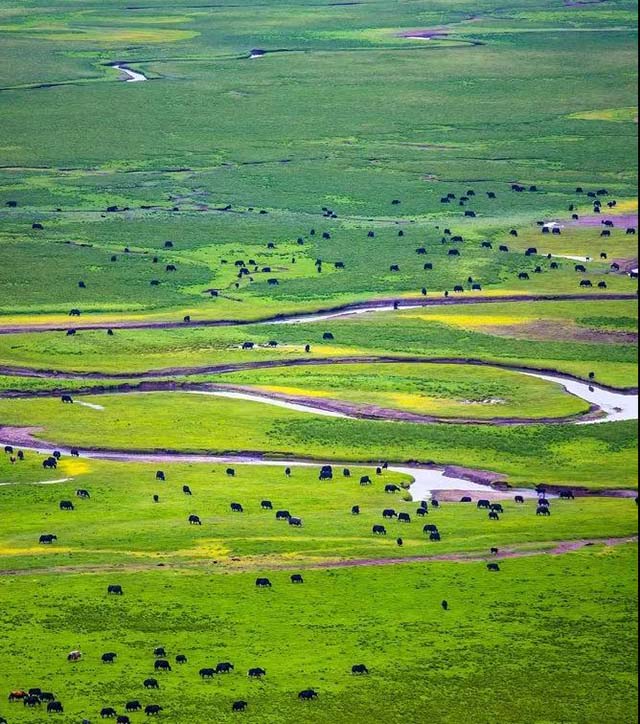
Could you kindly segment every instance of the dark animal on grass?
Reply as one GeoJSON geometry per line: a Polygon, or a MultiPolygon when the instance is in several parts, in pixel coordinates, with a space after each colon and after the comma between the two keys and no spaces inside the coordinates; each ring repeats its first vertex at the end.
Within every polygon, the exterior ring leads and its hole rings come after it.
{"type": "Polygon", "coordinates": [[[498,555],[499,551],[500,550],[496,547],[492,547],[490,550],[490,553],[493,555],[498,555]]]}
{"type": "Polygon", "coordinates": [[[441,536],[439,532],[432,532],[430,535],[430,541],[434,542],[438,542],[441,540],[441,536]]]}
{"type": "Polygon", "coordinates": [[[397,517],[398,522],[408,523],[412,522],[409,514],[405,512],[402,512],[398,514],[398,519],[397,517]]]}
{"type": "Polygon", "coordinates": [[[601,231],[600,236],[603,237],[609,237],[611,236],[611,232],[609,229],[605,229],[601,231]]]}
{"type": "Polygon", "coordinates": [[[119,715],[116,720],[116,724],[131,724],[131,721],[129,717],[125,715],[119,715]]]}
{"type": "Polygon", "coordinates": [[[500,518],[498,512],[493,510],[489,512],[489,516],[488,516],[490,520],[500,520],[500,518]]]}
{"type": "Polygon", "coordinates": [[[519,504],[523,504],[525,501],[524,502],[524,497],[520,495],[516,495],[515,498],[515,502],[519,504]]]}
{"type": "Polygon", "coordinates": [[[123,595],[123,589],[121,585],[117,584],[111,584],[113,585],[108,585],[107,592],[110,595],[116,595],[120,596],[123,595]]]}
{"type": "Polygon", "coordinates": [[[455,285],[453,291],[456,293],[460,293],[464,292],[464,287],[460,285],[455,285]]]}
{"type": "Polygon", "coordinates": [[[139,711],[143,708],[139,701],[135,700],[132,701],[128,702],[125,706],[125,710],[128,712],[132,712],[139,711]]]}
{"type": "Polygon", "coordinates": [[[442,606],[443,610],[448,611],[449,609],[449,605],[448,601],[444,600],[441,603],[441,608],[442,606]]]}
{"type": "Polygon", "coordinates": [[[230,673],[234,669],[234,665],[229,662],[222,662],[217,664],[216,669],[216,674],[226,673],[230,673]]]}
{"type": "Polygon", "coordinates": [[[273,586],[268,578],[258,578],[256,581],[256,587],[263,588],[270,588],[273,586]]]}
{"type": "Polygon", "coordinates": [[[273,508],[272,502],[268,500],[265,500],[261,501],[261,508],[264,510],[272,510],[273,508]]]}
{"type": "Polygon", "coordinates": [[[367,667],[363,664],[358,664],[351,667],[352,674],[357,675],[365,675],[369,674],[369,671],[367,667]]]}
{"type": "Polygon", "coordinates": [[[427,262],[429,263],[424,264],[423,269],[424,270],[433,270],[433,263],[427,262]]]}
{"type": "Polygon", "coordinates": [[[477,501],[477,508],[480,509],[489,509],[491,506],[491,502],[488,500],[482,499],[477,501]]]}
{"type": "Polygon", "coordinates": [[[360,481],[360,485],[371,485],[372,483],[370,476],[366,475],[361,477],[360,481]]]}
{"type": "Polygon", "coordinates": [[[562,499],[570,500],[574,500],[575,498],[573,491],[569,490],[567,491],[561,491],[559,497],[562,499]]]}
{"type": "Polygon", "coordinates": [[[428,515],[428,510],[429,509],[420,507],[421,508],[416,509],[416,515],[420,517],[424,517],[424,516],[428,515]]]}
{"type": "Polygon", "coordinates": [[[172,671],[170,663],[165,659],[157,659],[154,664],[154,669],[157,671],[172,671]]]}
{"type": "Polygon", "coordinates": [[[111,707],[106,707],[101,710],[100,714],[101,718],[105,719],[106,718],[114,718],[117,716],[117,712],[111,707]]]}
{"type": "Polygon", "coordinates": [[[555,227],[552,229],[552,233],[555,235],[561,235],[562,233],[561,229],[559,227],[555,227]]]}
{"type": "Polygon", "coordinates": [[[431,533],[438,532],[438,528],[437,525],[432,524],[428,524],[423,527],[423,531],[426,535],[426,533],[431,533]]]}
{"type": "Polygon", "coordinates": [[[518,237],[518,231],[514,229],[511,229],[509,233],[510,233],[510,235],[514,237],[518,237]]]}
{"type": "Polygon", "coordinates": [[[579,286],[585,288],[585,287],[589,287],[589,288],[593,286],[591,280],[588,280],[584,279],[586,280],[581,280],[579,286]]]}
{"type": "Polygon", "coordinates": [[[499,564],[495,563],[488,563],[487,566],[487,570],[491,572],[499,572],[500,568],[499,564]]]}
{"type": "Polygon", "coordinates": [[[301,518],[291,516],[288,520],[289,525],[295,527],[303,527],[303,522],[301,518]]]}
{"type": "Polygon", "coordinates": [[[451,249],[448,251],[448,255],[451,256],[460,256],[460,253],[458,249],[451,249]]]}
{"type": "Polygon", "coordinates": [[[117,657],[117,653],[109,652],[111,653],[106,653],[101,656],[102,663],[114,663],[117,657]]]}
{"type": "Polygon", "coordinates": [[[72,663],[80,661],[82,657],[82,655],[80,651],[73,651],[69,653],[67,657],[67,661],[72,663]]]}
{"type": "Polygon", "coordinates": [[[483,241],[481,244],[481,248],[492,249],[493,247],[492,243],[489,241],[483,241]]]}
{"type": "Polygon", "coordinates": [[[153,499],[154,503],[158,503],[159,501],[159,497],[156,493],[156,495],[153,495],[153,499]]]}
{"type": "Polygon", "coordinates": [[[200,517],[196,515],[190,515],[188,519],[189,524],[191,525],[195,525],[199,526],[203,524],[202,523],[200,517]]]}
{"type": "Polygon", "coordinates": [[[500,513],[504,513],[504,510],[502,504],[498,503],[494,503],[490,505],[491,510],[500,513]]]}
{"type": "Polygon", "coordinates": [[[143,683],[144,688],[147,689],[158,689],[160,688],[159,683],[155,678],[147,678],[143,683]]]}
{"type": "Polygon", "coordinates": [[[499,251],[502,252],[509,252],[509,247],[505,245],[500,245],[499,247],[499,251]]]}
{"type": "Polygon", "coordinates": [[[232,512],[237,512],[242,513],[243,511],[243,507],[241,504],[237,503],[230,503],[230,508],[232,512]]]}
{"type": "Polygon", "coordinates": [[[351,511],[352,515],[359,515],[360,513],[360,506],[358,505],[354,505],[353,507],[352,505],[351,511]]]}
{"type": "Polygon", "coordinates": [[[159,658],[166,657],[166,651],[164,647],[155,647],[153,651],[154,656],[159,658]]]}
{"type": "Polygon", "coordinates": [[[525,252],[525,256],[529,256],[536,255],[538,252],[537,248],[533,247],[529,247],[525,252]]]}
{"type": "Polygon", "coordinates": [[[47,713],[63,713],[64,709],[62,703],[58,701],[50,701],[47,705],[47,713]]]}
{"type": "Polygon", "coordinates": [[[396,517],[396,511],[392,509],[384,509],[382,513],[382,517],[386,519],[390,519],[396,517]]]}
{"type": "Polygon", "coordinates": [[[320,471],[319,480],[329,480],[333,478],[333,471],[332,467],[327,465],[322,467],[320,471]]]}
{"type": "Polygon", "coordinates": [[[395,493],[400,491],[400,487],[398,485],[392,484],[387,484],[389,485],[385,485],[384,492],[387,493],[395,493]]]}
{"type": "Polygon", "coordinates": [[[162,471],[157,471],[156,474],[156,480],[166,481],[165,473],[162,471]]]}
{"type": "Polygon", "coordinates": [[[288,520],[291,516],[290,512],[286,510],[280,510],[276,512],[276,519],[279,520],[288,520]]]}
{"type": "Polygon", "coordinates": [[[460,501],[462,503],[470,503],[472,502],[472,498],[469,496],[463,496],[460,501]]]}
{"type": "Polygon", "coordinates": [[[62,395],[61,398],[62,403],[67,404],[73,404],[73,398],[69,395],[62,395]]]}
{"type": "Polygon", "coordinates": [[[546,506],[548,507],[550,506],[550,502],[547,498],[541,497],[538,500],[538,505],[546,506]]]}
{"type": "Polygon", "coordinates": [[[27,695],[23,700],[23,706],[32,708],[41,705],[42,703],[39,697],[35,695],[27,695]]]}
{"type": "Polygon", "coordinates": [[[191,496],[192,494],[192,492],[189,486],[187,485],[183,485],[182,490],[184,494],[191,496]]]}
{"type": "Polygon", "coordinates": [[[49,702],[56,701],[56,696],[51,692],[43,692],[41,691],[39,695],[40,699],[44,702],[49,702]]]}
{"type": "Polygon", "coordinates": [[[351,477],[351,473],[350,469],[346,468],[344,468],[343,471],[343,476],[346,477],[351,477]]]}
{"type": "Polygon", "coordinates": [[[163,707],[159,705],[151,704],[153,705],[147,705],[145,708],[145,714],[148,716],[154,716],[159,714],[163,709],[163,707]]]}
{"type": "Polygon", "coordinates": [[[248,674],[248,678],[256,678],[258,679],[266,676],[266,670],[259,667],[249,669],[248,674]]]}
{"type": "Polygon", "coordinates": [[[604,281],[602,281],[598,283],[598,288],[603,289],[607,288],[607,283],[604,281]]]}
{"type": "Polygon", "coordinates": [[[550,269],[555,270],[559,269],[559,264],[556,262],[552,262],[550,265],[550,269]]]}
{"type": "Polygon", "coordinates": [[[57,462],[55,458],[52,457],[45,459],[42,464],[43,469],[56,469],[57,467],[57,462]]]}
{"type": "Polygon", "coordinates": [[[232,705],[232,712],[243,712],[247,710],[248,704],[246,701],[241,700],[239,701],[235,701],[232,705]]]}
{"type": "Polygon", "coordinates": [[[496,196],[495,192],[489,191],[487,193],[487,197],[490,199],[495,199],[496,197],[496,196]]]}
{"type": "Polygon", "coordinates": [[[551,512],[549,507],[545,506],[538,506],[536,513],[537,516],[545,516],[547,517],[551,515],[551,512]]]}
{"type": "Polygon", "coordinates": [[[242,349],[245,350],[250,350],[254,349],[255,345],[255,343],[251,342],[245,342],[244,344],[243,342],[242,349]]]}
{"type": "Polygon", "coordinates": [[[634,227],[630,227],[626,229],[626,234],[629,235],[635,235],[636,233],[636,228],[634,227]]]}
{"type": "Polygon", "coordinates": [[[312,700],[318,698],[318,693],[311,689],[301,691],[298,695],[299,700],[307,701],[312,700]]]}
{"type": "Polygon", "coordinates": [[[522,272],[518,274],[518,278],[521,280],[529,280],[530,278],[529,274],[525,272],[522,272]]]}
{"type": "Polygon", "coordinates": [[[303,577],[299,574],[294,574],[290,576],[291,583],[296,584],[301,584],[305,581],[303,581],[303,577]]]}
{"type": "Polygon", "coordinates": [[[608,254],[605,252],[601,252],[600,254],[600,258],[604,260],[606,260],[608,258],[608,254]]]}
{"type": "Polygon", "coordinates": [[[386,535],[387,533],[386,529],[384,526],[380,525],[374,525],[372,529],[373,534],[378,535],[386,535]]]}
{"type": "Polygon", "coordinates": [[[187,657],[181,654],[176,656],[176,663],[180,665],[183,665],[187,663],[187,657]]]}
{"type": "Polygon", "coordinates": [[[466,216],[464,217],[475,218],[476,218],[477,215],[475,211],[466,210],[464,215],[466,216]]]}
{"type": "Polygon", "coordinates": [[[203,668],[199,670],[199,675],[203,680],[205,679],[209,679],[213,678],[216,674],[216,672],[214,668],[203,668]]]}
{"type": "Polygon", "coordinates": [[[66,500],[60,502],[59,507],[61,511],[72,511],[76,509],[71,501],[66,501],[66,500]]]}
{"type": "Polygon", "coordinates": [[[76,449],[71,449],[70,451],[70,455],[77,458],[80,457],[80,454],[78,450],[76,449]]]}

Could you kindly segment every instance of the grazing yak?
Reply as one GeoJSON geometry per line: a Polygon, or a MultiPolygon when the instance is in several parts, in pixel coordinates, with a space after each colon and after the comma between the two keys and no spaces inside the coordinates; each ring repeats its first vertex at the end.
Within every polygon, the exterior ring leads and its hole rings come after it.
{"type": "Polygon", "coordinates": [[[351,667],[352,674],[359,675],[364,675],[369,674],[369,671],[367,667],[363,664],[358,664],[351,667]]]}
{"type": "Polygon", "coordinates": [[[123,589],[121,585],[117,584],[110,584],[112,585],[108,585],[107,591],[108,595],[115,595],[122,596],[123,594],[123,589]]]}
{"type": "Polygon", "coordinates": [[[273,586],[268,578],[259,578],[257,579],[256,580],[256,587],[261,588],[270,588],[273,586]]]}
{"type": "Polygon", "coordinates": [[[498,572],[500,571],[500,567],[498,563],[488,563],[487,566],[487,570],[491,572],[498,572]]]}
{"type": "Polygon", "coordinates": [[[386,535],[387,533],[386,529],[384,526],[380,525],[374,525],[372,528],[372,533],[376,535],[386,535]]]}
{"type": "Polygon", "coordinates": [[[299,700],[307,701],[317,699],[318,695],[316,691],[312,689],[307,689],[299,692],[298,697],[299,700]]]}
{"type": "Polygon", "coordinates": [[[241,700],[233,702],[232,707],[232,712],[243,712],[247,710],[248,704],[245,700],[241,700]]]}

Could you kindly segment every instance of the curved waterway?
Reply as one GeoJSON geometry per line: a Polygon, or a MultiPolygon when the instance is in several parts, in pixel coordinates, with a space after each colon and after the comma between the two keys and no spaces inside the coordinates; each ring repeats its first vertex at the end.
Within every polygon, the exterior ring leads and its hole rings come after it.
{"type": "Polygon", "coordinates": [[[132,70],[124,64],[115,64],[111,66],[117,69],[126,76],[123,80],[128,83],[141,82],[149,80],[145,75],[137,71],[132,70]]]}

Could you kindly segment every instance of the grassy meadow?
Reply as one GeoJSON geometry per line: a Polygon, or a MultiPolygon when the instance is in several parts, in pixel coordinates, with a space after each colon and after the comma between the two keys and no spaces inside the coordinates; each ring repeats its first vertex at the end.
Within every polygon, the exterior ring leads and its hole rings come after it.
{"type": "Polygon", "coordinates": [[[158,0],[0,1],[0,530],[0,724],[99,722],[104,706],[124,715],[127,700],[161,705],[158,721],[186,724],[243,721],[274,724],[385,723],[629,724],[637,720],[637,419],[584,426],[557,420],[587,413],[589,405],[562,387],[507,368],[544,369],[637,395],[637,92],[637,1],[405,0],[336,3],[323,0],[222,0],[214,4],[158,0]],[[514,487],[553,485],[587,489],[592,495],[551,502],[551,517],[537,516],[535,498],[518,505],[509,491],[498,521],[472,503],[447,502],[419,518],[407,473],[375,470],[382,460],[491,471],[514,487]],[[254,401],[195,394],[213,384],[391,415],[431,415],[441,423],[328,417],[254,401]],[[283,324],[276,318],[383,300],[388,310],[283,324]],[[8,702],[9,692],[34,687],[56,693],[64,713],[8,702]],[[49,471],[32,447],[81,449],[49,471]],[[268,465],[223,464],[202,458],[235,453],[277,461],[268,465]],[[155,675],[153,648],[165,646],[173,671],[155,675]],[[228,660],[234,671],[203,682],[198,671],[228,660]],[[303,519],[301,529],[274,518],[282,508],[303,519]],[[409,524],[381,517],[385,507],[411,515],[409,524]],[[501,549],[500,572],[487,571],[494,545],[501,549]],[[332,462],[334,480],[319,482],[319,466],[332,462]],[[443,539],[432,542],[422,530],[436,523],[443,539]],[[298,691],[315,688],[318,701],[298,701],[298,691]],[[532,424],[497,425],[495,418],[516,418],[532,424]],[[290,458],[312,461],[284,474],[290,458]],[[159,691],[143,689],[149,675],[159,678],[159,691]],[[246,676],[257,665],[268,672],[260,681],[246,676]],[[257,577],[269,577],[272,589],[256,590],[257,577]],[[145,76],[135,84],[118,65],[145,76]],[[352,675],[354,664],[366,664],[369,675],[352,675]],[[106,595],[113,584],[123,585],[124,596],[106,595]],[[77,648],[83,659],[71,665],[66,655],[77,648]],[[38,543],[42,534],[58,535],[51,546],[38,543]],[[235,701],[247,701],[245,713],[231,712],[235,701]],[[561,233],[542,232],[553,221],[561,233]]]}

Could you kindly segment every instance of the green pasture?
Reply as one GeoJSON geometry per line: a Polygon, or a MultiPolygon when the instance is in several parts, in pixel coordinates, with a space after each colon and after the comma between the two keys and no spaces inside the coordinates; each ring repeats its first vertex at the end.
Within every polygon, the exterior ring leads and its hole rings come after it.
{"type": "Polygon", "coordinates": [[[632,499],[584,499],[553,501],[551,518],[536,517],[536,501],[528,500],[523,506],[506,500],[504,514],[497,523],[473,504],[443,502],[440,509],[431,508],[428,517],[416,516],[417,503],[406,492],[390,494],[383,491],[387,484],[409,485],[409,477],[388,470],[378,476],[374,468],[350,466],[351,477],[343,477],[343,466],[334,467],[334,480],[319,482],[319,466],[309,468],[295,467],[287,478],[284,467],[212,464],[160,464],[167,482],[154,479],[158,466],[63,458],[56,472],[37,470],[41,457],[27,451],[25,462],[1,465],[0,507],[4,519],[0,557],[0,569],[39,569],[74,566],[90,571],[95,565],[107,568],[168,566],[223,569],[310,566],[336,560],[386,559],[447,554],[484,554],[493,546],[519,549],[551,547],[554,541],[630,536],[637,533],[637,510],[632,499]],[[276,510],[287,510],[304,521],[300,530],[275,519],[276,510]],[[383,519],[382,511],[388,508],[411,514],[411,523],[383,519]],[[422,531],[425,523],[437,524],[444,540],[433,543],[422,531]],[[59,541],[50,547],[37,544],[42,533],[55,533],[59,541]],[[385,524],[388,537],[372,535],[373,524],[385,524]],[[59,511],[61,500],[73,501],[75,511],[59,511]],[[92,498],[83,501],[76,497],[76,489],[88,489],[92,498]],[[201,517],[202,527],[187,524],[191,513],[201,517]],[[231,502],[241,503],[244,513],[230,512],[231,502]],[[41,485],[41,481],[66,478],[69,482],[41,485]],[[260,509],[264,499],[272,501],[273,511],[260,509]],[[372,485],[360,486],[363,475],[371,477],[372,485]],[[360,516],[352,515],[353,505],[360,505],[360,516]],[[194,495],[184,495],[182,486],[188,485],[194,495]],[[398,535],[405,541],[401,549],[395,544],[398,535]],[[233,479],[226,472],[227,466],[235,470],[233,479]]]}
{"type": "Polygon", "coordinates": [[[0,400],[0,419],[4,425],[36,428],[34,435],[53,444],[128,450],[171,450],[189,452],[260,452],[269,455],[308,457],[323,460],[366,462],[386,459],[396,462],[419,460],[493,470],[517,484],[557,483],[597,488],[631,488],[636,486],[637,468],[635,425],[633,421],[584,426],[550,425],[504,427],[473,425],[441,425],[327,418],[308,413],[277,408],[267,404],[177,392],[130,395],[103,395],[84,398],[64,407],[57,399],[0,400]],[[103,409],[78,405],[80,400],[103,409]]]}
{"type": "MultiPolygon", "coordinates": [[[[0,676],[2,691],[35,685],[54,692],[64,704],[65,712],[55,720],[74,723],[81,717],[97,718],[103,706],[112,706],[122,714],[125,702],[135,699],[165,707],[159,719],[182,723],[201,720],[236,721],[230,705],[241,698],[250,704],[243,721],[358,722],[385,713],[385,720],[398,723],[429,718],[437,722],[482,721],[604,721],[628,724],[636,713],[635,545],[616,548],[597,547],[580,553],[504,561],[500,574],[488,573],[483,563],[435,563],[372,568],[304,571],[304,585],[291,586],[288,571],[259,570],[225,575],[169,567],[161,570],[19,575],[2,579],[4,617],[11,627],[11,641],[0,676]],[[160,691],[146,691],[141,683],[154,673],[153,648],[163,645],[171,662],[178,653],[187,656],[188,663],[160,676],[160,691]],[[222,661],[234,663],[236,671],[202,683],[198,670],[222,661]],[[317,702],[299,703],[296,693],[310,687],[318,690],[317,702]],[[268,672],[262,682],[249,681],[246,670],[259,665],[268,672]],[[272,590],[255,590],[255,578],[265,573],[272,579],[272,590]],[[369,676],[352,677],[350,667],[363,662],[370,670],[369,676]],[[67,652],[80,649],[84,659],[76,665],[66,663],[67,652]],[[107,597],[107,585],[122,584],[124,597],[107,597]],[[118,654],[113,666],[99,663],[105,651],[118,654]],[[443,599],[449,600],[450,611],[440,608],[443,599]]],[[[2,714],[21,724],[37,721],[41,714],[4,702],[2,714]]]]}
{"type": "Polygon", "coordinates": [[[561,386],[516,373],[481,367],[470,372],[469,367],[453,365],[362,365],[356,364],[239,372],[221,376],[219,380],[225,384],[249,386],[258,390],[291,396],[308,398],[311,403],[316,398],[350,402],[360,406],[371,406],[449,418],[475,418],[518,417],[531,419],[577,415],[588,410],[590,406],[580,399],[567,395],[561,386]]]}

